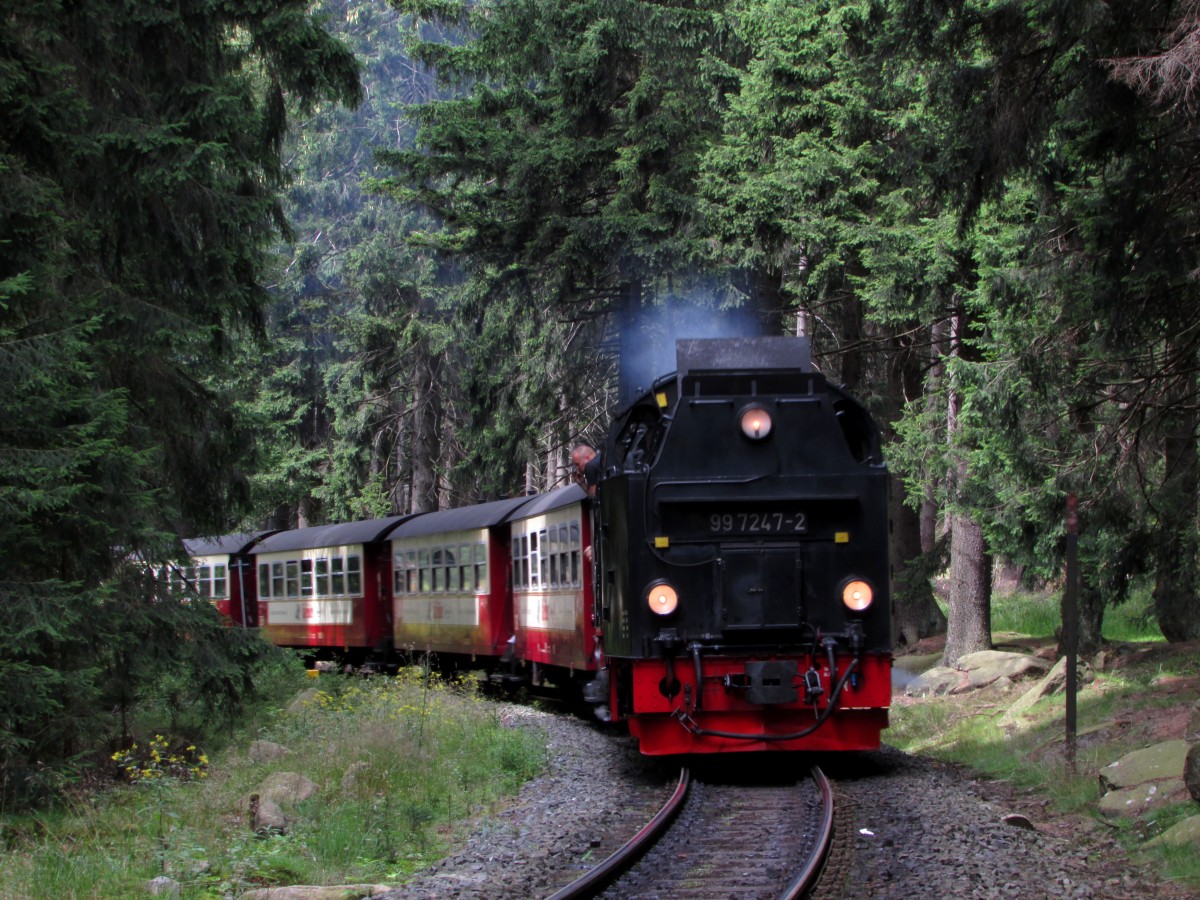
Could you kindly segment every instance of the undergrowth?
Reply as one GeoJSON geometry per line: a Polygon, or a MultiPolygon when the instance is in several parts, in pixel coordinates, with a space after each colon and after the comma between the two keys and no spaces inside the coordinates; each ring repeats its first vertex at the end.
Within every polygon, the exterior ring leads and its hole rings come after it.
{"type": "Polygon", "coordinates": [[[114,898],[146,895],[148,881],[163,874],[181,884],[182,898],[220,898],[253,887],[294,884],[392,883],[441,855],[454,830],[468,817],[492,809],[544,766],[544,737],[533,731],[503,726],[494,706],[479,701],[468,683],[445,684],[414,668],[395,676],[363,678],[326,676],[309,683],[297,666],[292,694],[307,687],[306,700],[290,713],[281,707],[263,711],[257,730],[213,755],[191,745],[176,747],[169,735],[152,735],[146,743],[116,753],[114,764],[127,777],[107,790],[80,792],[57,810],[4,818],[0,848],[0,896],[5,900],[41,896],[114,898]],[[286,834],[255,835],[250,824],[250,798],[269,774],[284,771],[301,773],[318,786],[315,796],[284,809],[290,820],[286,834]],[[282,759],[258,764],[246,755],[252,737],[277,743],[289,750],[282,759]]]}

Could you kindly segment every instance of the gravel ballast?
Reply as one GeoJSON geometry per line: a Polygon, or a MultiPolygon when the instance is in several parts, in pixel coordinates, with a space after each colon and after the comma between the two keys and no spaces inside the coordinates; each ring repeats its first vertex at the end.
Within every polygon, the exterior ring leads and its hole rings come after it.
{"type": "MultiPolygon", "coordinates": [[[[1183,897],[1189,894],[1134,866],[1104,831],[1040,821],[1001,785],[973,780],[953,767],[886,748],[878,753],[825,756],[818,760],[835,784],[836,795],[850,809],[838,820],[851,822],[851,835],[838,835],[845,849],[830,882],[823,883],[821,897],[921,898],[1087,898],[1091,900],[1132,900],[1149,897],[1183,897]]],[[[548,896],[612,853],[639,829],[669,796],[678,778],[678,762],[646,759],[637,753],[635,742],[579,720],[523,707],[510,707],[503,718],[514,726],[544,730],[551,759],[546,773],[526,785],[501,813],[478,820],[453,854],[375,900],[539,898],[548,896]]]]}

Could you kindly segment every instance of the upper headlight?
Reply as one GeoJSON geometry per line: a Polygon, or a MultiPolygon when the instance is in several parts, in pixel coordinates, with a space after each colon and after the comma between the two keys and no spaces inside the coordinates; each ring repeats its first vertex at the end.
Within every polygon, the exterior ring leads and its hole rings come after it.
{"type": "Polygon", "coordinates": [[[766,438],[771,432],[773,425],[772,418],[766,409],[758,405],[752,405],[742,410],[739,417],[740,425],[743,435],[752,440],[760,440],[766,438]]]}

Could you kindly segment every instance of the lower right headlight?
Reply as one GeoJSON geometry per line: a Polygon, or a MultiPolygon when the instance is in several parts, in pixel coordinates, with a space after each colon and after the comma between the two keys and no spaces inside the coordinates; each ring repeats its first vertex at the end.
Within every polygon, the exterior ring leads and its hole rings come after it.
{"type": "Polygon", "coordinates": [[[873,600],[873,589],[867,581],[859,579],[851,579],[844,584],[842,590],[842,601],[847,608],[854,612],[862,612],[869,608],[873,600]]]}

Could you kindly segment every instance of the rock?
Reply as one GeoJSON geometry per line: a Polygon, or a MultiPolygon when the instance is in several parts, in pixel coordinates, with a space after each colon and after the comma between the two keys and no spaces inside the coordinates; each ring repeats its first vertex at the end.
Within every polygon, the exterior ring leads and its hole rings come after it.
{"type": "Polygon", "coordinates": [[[288,818],[279,805],[274,800],[259,798],[256,794],[251,803],[251,826],[253,831],[260,836],[266,836],[272,834],[286,834],[288,829],[288,818]]]}
{"type": "Polygon", "coordinates": [[[1181,739],[1158,744],[1133,752],[1100,770],[1099,776],[1102,787],[1106,789],[1122,789],[1153,781],[1162,781],[1172,779],[1181,780],[1190,746],[1186,741],[1181,739]]]}
{"type": "Polygon", "coordinates": [[[300,693],[287,708],[288,714],[294,715],[304,712],[307,707],[313,704],[320,693],[319,689],[315,688],[310,688],[300,693]]]}
{"type": "Polygon", "coordinates": [[[1200,742],[1200,699],[1193,704],[1189,720],[1185,730],[1184,739],[1193,743],[1200,742]]]}
{"type": "Polygon", "coordinates": [[[905,695],[914,697],[933,696],[941,696],[954,692],[963,682],[961,673],[954,669],[940,666],[928,670],[910,681],[905,689],[905,695]]]}
{"type": "Polygon", "coordinates": [[[1193,800],[1200,801],[1200,744],[1193,744],[1189,749],[1185,757],[1184,776],[1184,781],[1188,791],[1193,800]]]}
{"type": "Polygon", "coordinates": [[[339,886],[291,886],[256,889],[239,894],[240,900],[356,900],[389,891],[391,886],[379,885],[354,884],[339,886]]]}
{"type": "Polygon", "coordinates": [[[170,900],[176,900],[181,897],[181,885],[173,879],[166,876],[158,876],[147,883],[147,889],[151,896],[172,898],[170,900]]]}
{"type": "Polygon", "coordinates": [[[1047,661],[1028,654],[999,651],[979,651],[961,656],[956,664],[955,668],[968,673],[968,683],[971,688],[988,686],[1002,677],[1017,679],[1031,673],[1043,674],[1052,667],[1047,661]]]}
{"type": "Polygon", "coordinates": [[[1200,816],[1193,816],[1178,823],[1156,837],[1146,842],[1145,847],[1150,848],[1159,846],[1179,848],[1200,846],[1200,816]]]}
{"type": "Polygon", "coordinates": [[[1101,814],[1112,817],[1123,816],[1138,816],[1150,809],[1160,807],[1170,802],[1176,802],[1183,799],[1185,789],[1181,778],[1147,782],[1138,785],[1108,792],[1100,799],[1099,808],[1101,814]]]}
{"type": "Polygon", "coordinates": [[[290,752],[288,748],[273,742],[260,740],[255,740],[248,749],[248,755],[251,760],[258,763],[270,762],[284,757],[290,752]]]}
{"type": "Polygon", "coordinates": [[[1023,815],[1019,814],[1008,814],[1003,817],[1002,821],[1004,824],[1029,830],[1036,831],[1036,828],[1030,819],[1023,815]]]}
{"type": "Polygon", "coordinates": [[[271,774],[264,780],[259,788],[258,793],[264,800],[268,799],[281,804],[290,805],[307,799],[317,793],[317,785],[304,776],[294,772],[277,772],[271,774]]]}
{"type": "Polygon", "coordinates": [[[350,765],[341,780],[342,788],[347,791],[351,789],[356,785],[359,774],[368,769],[370,765],[364,761],[359,761],[350,765]]]}
{"type": "Polygon", "coordinates": [[[1019,717],[1030,710],[1040,699],[1058,692],[1065,684],[1066,657],[1062,657],[1037,684],[1017,699],[1009,708],[999,722],[1000,727],[1015,725],[1019,717]]]}

